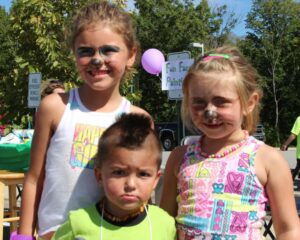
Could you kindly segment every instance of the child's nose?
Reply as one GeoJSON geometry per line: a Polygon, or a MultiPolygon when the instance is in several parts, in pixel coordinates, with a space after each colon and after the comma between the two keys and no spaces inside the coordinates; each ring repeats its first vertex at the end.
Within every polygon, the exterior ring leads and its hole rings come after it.
{"type": "Polygon", "coordinates": [[[135,178],[132,176],[128,176],[125,183],[125,191],[133,191],[135,188],[135,178]]]}
{"type": "Polygon", "coordinates": [[[95,53],[91,60],[91,63],[94,65],[102,65],[105,59],[105,57],[99,52],[101,51],[95,51],[95,53]]]}
{"type": "Polygon", "coordinates": [[[204,118],[210,121],[212,121],[212,120],[217,118],[217,113],[216,109],[217,110],[215,106],[213,104],[209,103],[206,108],[204,112],[204,118]]]}
{"type": "Polygon", "coordinates": [[[98,58],[94,58],[94,56],[91,61],[91,64],[94,65],[99,66],[97,65],[102,65],[103,61],[102,63],[102,59],[98,58]]]}
{"type": "Polygon", "coordinates": [[[213,103],[209,102],[208,102],[205,109],[206,111],[210,110],[211,111],[216,111],[217,109],[215,105],[213,103]]]}

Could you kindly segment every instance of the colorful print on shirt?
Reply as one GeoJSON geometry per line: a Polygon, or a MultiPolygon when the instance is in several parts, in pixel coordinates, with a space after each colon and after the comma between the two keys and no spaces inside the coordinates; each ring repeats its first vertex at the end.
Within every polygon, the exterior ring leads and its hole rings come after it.
{"type": "Polygon", "coordinates": [[[94,165],[94,159],[97,153],[98,143],[100,137],[104,131],[106,129],[96,126],[81,124],[76,124],[75,128],[74,137],[71,154],[70,163],[72,167],[77,168],[86,168],[93,169],[94,165]]]}
{"type": "Polygon", "coordinates": [[[221,158],[205,158],[197,152],[199,141],[193,143],[188,147],[178,175],[178,214],[176,218],[178,231],[178,239],[183,240],[194,239],[233,240],[262,239],[261,234],[261,229],[265,215],[265,204],[267,200],[264,188],[260,183],[256,175],[254,167],[254,161],[258,147],[263,143],[258,141],[252,137],[248,137],[246,143],[239,149],[231,154],[221,158]]]}

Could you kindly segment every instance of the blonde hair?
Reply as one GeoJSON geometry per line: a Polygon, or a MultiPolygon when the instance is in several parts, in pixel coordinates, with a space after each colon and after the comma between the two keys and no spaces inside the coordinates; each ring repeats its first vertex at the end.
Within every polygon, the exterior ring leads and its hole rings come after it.
{"type": "Polygon", "coordinates": [[[258,84],[258,74],[254,67],[253,67],[241,53],[238,48],[230,46],[225,46],[216,49],[207,54],[224,54],[230,57],[216,57],[206,60],[205,56],[197,60],[190,68],[183,81],[183,98],[181,110],[181,114],[183,121],[188,128],[193,131],[197,131],[197,127],[193,124],[188,107],[190,105],[189,100],[189,95],[188,86],[191,78],[196,78],[201,82],[201,74],[213,72],[227,72],[231,71],[236,77],[234,81],[241,105],[242,111],[245,112],[241,128],[246,130],[250,133],[254,132],[259,119],[260,107],[260,103],[259,101],[262,97],[262,91],[258,84]],[[251,112],[247,111],[247,105],[249,99],[253,93],[257,93],[259,97],[258,103],[251,112]]]}

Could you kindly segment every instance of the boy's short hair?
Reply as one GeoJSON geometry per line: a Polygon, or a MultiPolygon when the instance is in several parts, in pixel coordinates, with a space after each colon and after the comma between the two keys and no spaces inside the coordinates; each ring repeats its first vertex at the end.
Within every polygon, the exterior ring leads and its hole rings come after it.
{"type": "Polygon", "coordinates": [[[146,141],[152,145],[153,149],[158,151],[156,153],[154,150],[153,154],[157,155],[157,164],[159,169],[161,164],[161,159],[162,147],[159,139],[156,132],[152,128],[152,119],[144,114],[131,113],[129,114],[123,114],[118,117],[116,122],[104,131],[103,135],[99,138],[98,150],[97,155],[95,161],[95,167],[101,167],[104,161],[108,160],[112,151],[116,148],[125,148],[129,150],[137,150],[143,148],[147,138],[151,136],[151,141],[146,141]]]}

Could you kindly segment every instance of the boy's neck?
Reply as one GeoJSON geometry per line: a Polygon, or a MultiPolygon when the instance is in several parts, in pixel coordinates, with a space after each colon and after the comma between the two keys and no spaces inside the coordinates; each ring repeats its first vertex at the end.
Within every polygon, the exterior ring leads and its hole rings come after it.
{"type": "Polygon", "coordinates": [[[135,218],[141,214],[144,213],[146,205],[139,206],[141,207],[136,211],[130,213],[126,215],[121,217],[117,216],[114,215],[109,212],[105,209],[105,199],[104,199],[100,201],[98,205],[101,212],[102,217],[107,219],[113,222],[118,222],[116,223],[125,222],[131,219],[135,218]]]}

